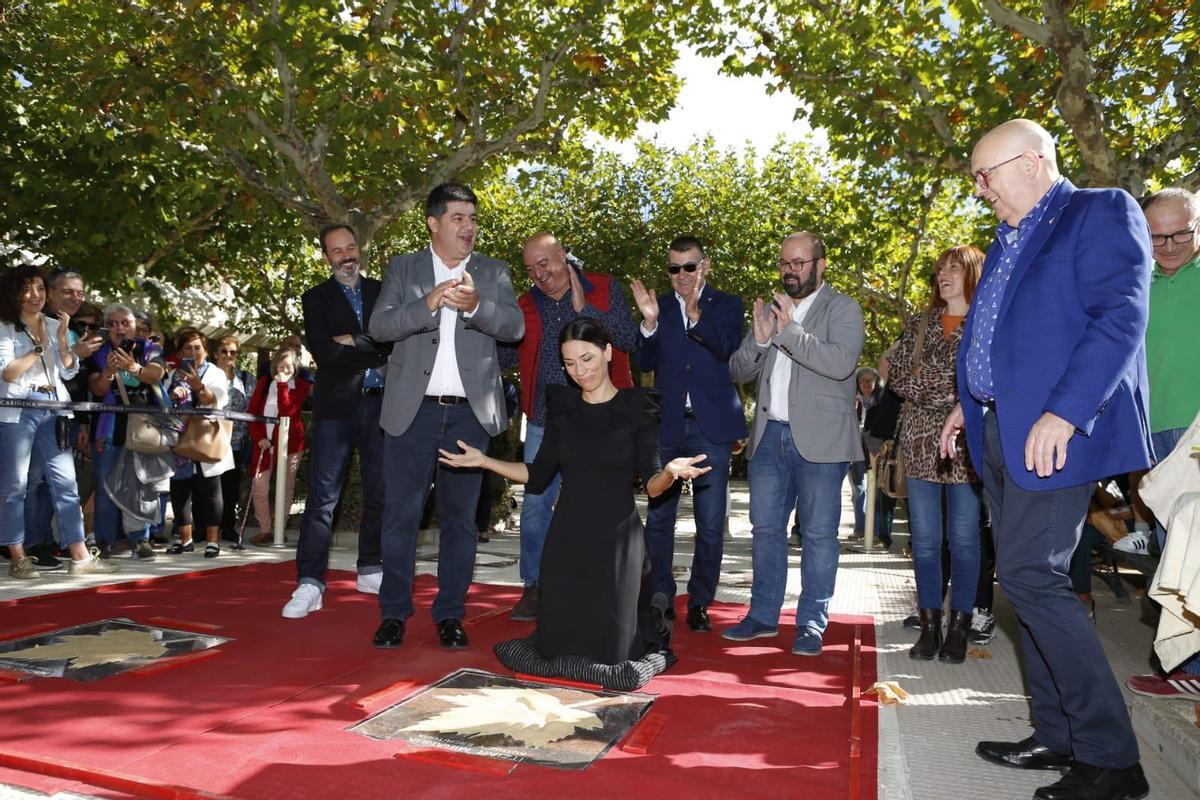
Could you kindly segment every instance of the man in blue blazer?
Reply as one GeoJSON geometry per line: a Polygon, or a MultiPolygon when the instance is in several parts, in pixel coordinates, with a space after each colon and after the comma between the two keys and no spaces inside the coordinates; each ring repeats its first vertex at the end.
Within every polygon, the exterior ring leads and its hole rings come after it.
{"type": "Polygon", "coordinates": [[[1148,228],[1134,199],[1120,189],[1079,190],[1058,173],[1054,143],[1044,128],[1025,120],[1011,120],[981,138],[972,155],[976,195],[991,206],[1001,221],[967,320],[958,358],[959,404],[948,418],[940,440],[943,456],[952,450],[957,433],[963,429],[992,514],[998,579],[1020,619],[1026,673],[1032,699],[1033,735],[1018,743],[980,741],[975,752],[985,760],[1012,768],[1069,770],[1060,781],[1035,791],[1042,800],[1141,798],[1149,793],[1126,705],[1085,610],[1072,593],[1068,570],[1096,480],[1148,467],[1150,460],[1144,335],[1147,324],[1151,250],[1148,228]]]}
{"type": "MultiPolygon", "coordinates": [[[[712,631],[707,610],[715,595],[722,557],[729,465],[734,442],[748,436],[742,405],[730,375],[728,360],[740,343],[744,322],[743,302],[738,297],[716,290],[705,281],[711,265],[700,241],[690,236],[679,236],[668,246],[667,267],[673,290],[656,298],[638,279],[631,283],[632,294],[643,317],[634,357],[639,370],[655,372],[655,387],[661,392],[660,457],[664,463],[678,456],[707,455],[702,465],[712,467],[710,472],[692,481],[696,537],[688,594],[688,628],[699,633],[712,631]]],[[[645,533],[651,561],[651,590],[673,600],[676,586],[672,572],[675,528],[681,483],[651,501],[645,533]]],[[[674,619],[673,603],[666,616],[674,619]]]]}

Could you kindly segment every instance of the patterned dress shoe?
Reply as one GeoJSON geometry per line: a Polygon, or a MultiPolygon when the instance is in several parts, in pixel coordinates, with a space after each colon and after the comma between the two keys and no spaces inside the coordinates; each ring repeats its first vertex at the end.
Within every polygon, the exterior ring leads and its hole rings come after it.
{"type": "Polygon", "coordinates": [[[1024,769],[1064,770],[1073,767],[1074,761],[1070,755],[1054,751],[1036,741],[1035,737],[1031,736],[1016,743],[989,741],[980,741],[976,748],[976,754],[986,761],[1003,766],[1024,769]]]}
{"type": "Polygon", "coordinates": [[[447,619],[439,622],[437,624],[440,641],[443,647],[456,649],[468,647],[468,639],[464,629],[460,620],[454,619],[447,619]]]}
{"type": "Polygon", "coordinates": [[[378,648],[396,648],[401,646],[405,632],[405,620],[394,618],[385,618],[373,637],[373,645],[378,648]]]}

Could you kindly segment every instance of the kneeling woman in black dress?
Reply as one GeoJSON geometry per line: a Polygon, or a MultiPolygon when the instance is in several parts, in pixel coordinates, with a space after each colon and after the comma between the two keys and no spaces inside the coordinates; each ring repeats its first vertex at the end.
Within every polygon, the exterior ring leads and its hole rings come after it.
{"type": "Polygon", "coordinates": [[[539,582],[541,597],[535,642],[540,657],[579,656],[606,666],[636,661],[664,646],[650,621],[649,600],[643,593],[643,573],[649,568],[643,529],[634,501],[635,477],[642,477],[649,497],[656,497],[677,481],[708,473],[710,468],[694,466],[706,456],[679,457],[660,469],[658,454],[658,408],[653,391],[637,388],[618,390],[608,376],[612,348],[607,330],[595,319],[580,317],[567,326],[559,338],[565,372],[579,388],[548,384],[546,436],[532,464],[505,462],[490,457],[460,441],[463,453],[441,451],[442,463],[455,467],[488,469],[512,481],[526,483],[526,493],[543,492],[555,473],[561,473],[562,483],[544,547],[539,582]]]}

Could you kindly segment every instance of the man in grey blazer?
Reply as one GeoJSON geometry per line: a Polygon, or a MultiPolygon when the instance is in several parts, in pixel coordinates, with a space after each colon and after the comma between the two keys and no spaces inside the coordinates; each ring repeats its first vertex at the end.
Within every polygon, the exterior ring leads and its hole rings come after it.
{"type": "Polygon", "coordinates": [[[850,463],[863,458],[855,410],[855,370],[865,337],[862,311],[855,301],[822,282],[826,265],[824,245],[818,236],[801,231],[783,239],[779,266],[784,292],[776,292],[770,304],[754,301],[752,330],[729,361],[734,381],[745,382],[757,378],[756,412],[748,452],[752,537],[753,581],[750,613],[739,623],[723,632],[722,636],[735,642],[776,635],[787,579],[787,530],[789,488],[795,488],[799,523],[803,532],[802,589],[796,612],[797,634],[791,651],[798,655],[819,656],[828,619],[828,605],[834,591],[839,553],[837,534],[841,508],[841,485],[850,463]]]}
{"type": "Polygon", "coordinates": [[[395,343],[389,363],[380,423],[385,433],[383,466],[386,493],[382,541],[383,579],[379,595],[382,623],[372,641],[376,647],[399,647],[403,640],[406,619],[413,614],[412,594],[419,521],[436,467],[437,477],[436,506],[440,530],[437,596],[431,610],[443,647],[465,647],[468,641],[461,623],[474,567],[477,538],[474,516],[481,485],[480,471],[437,466],[438,448],[459,452],[459,440],[481,449],[508,425],[495,343],[517,341],[524,334],[524,318],[515,298],[507,265],[473,251],[477,231],[475,194],[462,184],[446,183],[433,188],[426,202],[427,222],[431,235],[431,248],[391,258],[369,329],[374,340],[395,343]]]}

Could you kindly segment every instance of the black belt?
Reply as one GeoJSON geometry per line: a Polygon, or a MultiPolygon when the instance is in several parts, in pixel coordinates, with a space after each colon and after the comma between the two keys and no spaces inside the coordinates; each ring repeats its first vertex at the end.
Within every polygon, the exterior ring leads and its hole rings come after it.
{"type": "Polygon", "coordinates": [[[381,396],[384,392],[384,387],[364,387],[361,391],[362,395],[367,396],[381,396]]]}
{"type": "Polygon", "coordinates": [[[440,396],[427,396],[423,397],[425,401],[432,402],[445,406],[450,406],[462,404],[467,402],[467,398],[459,396],[446,395],[440,396]]]}
{"type": "Polygon", "coordinates": [[[690,419],[695,419],[695,414],[693,408],[685,408],[684,417],[690,419]]]}

